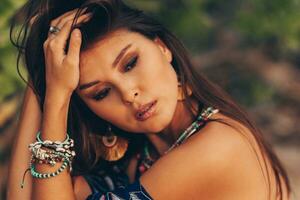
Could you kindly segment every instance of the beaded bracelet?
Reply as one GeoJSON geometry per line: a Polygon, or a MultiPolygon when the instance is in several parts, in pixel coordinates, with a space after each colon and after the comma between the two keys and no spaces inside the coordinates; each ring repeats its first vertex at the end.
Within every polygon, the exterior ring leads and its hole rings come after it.
{"type": "Polygon", "coordinates": [[[44,179],[47,178],[53,177],[58,175],[63,171],[66,169],[66,168],[70,163],[68,159],[66,158],[65,158],[62,165],[61,166],[61,167],[54,172],[50,173],[40,173],[36,171],[35,172],[35,168],[34,163],[31,163],[30,166],[31,175],[36,178],[44,179]]]}
{"type": "Polygon", "coordinates": [[[44,146],[50,148],[55,149],[53,148],[58,149],[56,148],[63,149],[61,148],[69,149],[69,148],[74,146],[74,140],[72,139],[70,139],[69,134],[66,134],[66,138],[63,142],[59,141],[53,141],[55,142],[48,140],[43,141],[40,137],[41,132],[40,131],[37,133],[36,140],[39,142],[44,146]]]}
{"type": "MultiPolygon", "coordinates": [[[[56,162],[55,161],[56,158],[60,158],[67,157],[71,162],[76,154],[75,153],[75,151],[70,151],[70,150],[63,147],[55,148],[50,150],[42,148],[44,144],[40,142],[36,142],[29,145],[29,149],[31,152],[34,158],[35,158],[38,160],[43,161],[48,160],[51,165],[55,165],[56,162]]],[[[70,148],[69,146],[68,148],[70,148]]]]}
{"type": "Polygon", "coordinates": [[[56,176],[60,174],[69,164],[69,171],[72,172],[72,161],[75,155],[75,151],[71,151],[70,148],[74,146],[74,140],[70,138],[68,134],[66,138],[63,142],[59,141],[54,141],[47,140],[43,141],[40,137],[41,132],[39,131],[36,137],[37,142],[29,144],[29,150],[31,151],[32,155],[29,165],[29,168],[24,172],[21,184],[21,188],[25,187],[24,186],[24,181],[26,173],[30,170],[33,177],[38,178],[48,178],[56,176]],[[63,161],[63,162],[59,169],[54,172],[50,173],[40,173],[35,170],[35,163],[55,165],[57,161],[63,161]]]}
{"type": "Polygon", "coordinates": [[[32,159],[38,163],[43,164],[51,164],[49,165],[54,166],[58,161],[62,161],[64,157],[66,157],[71,161],[72,161],[74,156],[66,153],[57,152],[52,150],[37,149],[44,152],[41,154],[36,154],[36,150],[32,150],[32,159]]]}
{"type": "Polygon", "coordinates": [[[57,162],[61,162],[64,160],[61,158],[55,158],[52,160],[41,160],[37,159],[32,156],[32,162],[40,164],[48,164],[52,166],[54,166],[57,162]]]}
{"type": "MultiPolygon", "coordinates": [[[[39,130],[36,137],[37,142],[38,141],[39,142],[44,142],[40,137],[41,132],[39,130]]],[[[57,141],[55,142],[59,143],[62,143],[64,145],[70,138],[68,134],[66,134],[66,138],[63,142],[57,141]]],[[[47,141],[46,139],[45,141],[47,141]]]]}

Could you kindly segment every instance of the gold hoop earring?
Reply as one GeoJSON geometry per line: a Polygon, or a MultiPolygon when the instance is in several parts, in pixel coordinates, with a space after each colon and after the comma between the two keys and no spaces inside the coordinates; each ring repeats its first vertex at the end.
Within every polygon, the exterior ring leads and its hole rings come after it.
{"type": "Polygon", "coordinates": [[[115,135],[112,131],[112,129],[110,125],[108,125],[106,136],[102,136],[101,140],[102,140],[103,147],[104,147],[102,151],[102,158],[108,161],[116,161],[122,158],[125,154],[127,150],[128,146],[128,140],[125,140],[127,139],[115,135]]]}

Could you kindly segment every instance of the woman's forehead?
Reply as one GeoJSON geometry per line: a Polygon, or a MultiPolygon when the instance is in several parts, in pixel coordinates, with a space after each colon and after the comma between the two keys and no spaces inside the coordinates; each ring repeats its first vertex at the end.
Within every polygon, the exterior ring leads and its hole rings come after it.
{"type": "Polygon", "coordinates": [[[94,72],[95,67],[103,69],[107,69],[113,67],[115,62],[117,62],[120,57],[125,55],[127,51],[128,51],[132,48],[137,48],[142,45],[144,47],[145,43],[148,39],[142,35],[138,33],[125,30],[120,30],[110,34],[101,40],[100,40],[95,43],[89,48],[80,53],[80,65],[81,79],[85,79],[85,76],[91,76],[94,72]]]}
{"type": "Polygon", "coordinates": [[[106,35],[106,36],[95,42],[89,45],[81,54],[85,55],[90,53],[94,51],[100,51],[112,53],[114,51],[120,51],[120,50],[124,45],[125,44],[129,42],[132,43],[140,43],[147,38],[138,33],[129,31],[124,29],[122,29],[110,33],[106,35]]]}
{"type": "Polygon", "coordinates": [[[84,66],[88,64],[94,60],[98,58],[103,60],[103,61],[107,60],[108,61],[114,59],[120,52],[125,47],[130,44],[132,45],[130,46],[136,46],[145,45],[145,41],[147,41],[147,38],[142,35],[138,33],[122,29],[123,30],[118,30],[111,33],[110,33],[102,39],[98,41],[97,41],[91,45],[85,50],[81,52],[80,57],[80,66],[84,66]]]}

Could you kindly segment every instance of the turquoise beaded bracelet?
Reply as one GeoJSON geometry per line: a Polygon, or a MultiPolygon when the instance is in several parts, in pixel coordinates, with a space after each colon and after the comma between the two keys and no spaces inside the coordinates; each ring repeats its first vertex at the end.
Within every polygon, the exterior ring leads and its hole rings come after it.
{"type": "Polygon", "coordinates": [[[68,159],[65,158],[63,162],[63,163],[59,169],[54,172],[50,173],[40,173],[35,171],[35,168],[34,163],[31,163],[30,166],[31,175],[36,178],[38,178],[43,179],[53,177],[58,175],[63,171],[64,171],[69,164],[70,163],[68,159]]]}

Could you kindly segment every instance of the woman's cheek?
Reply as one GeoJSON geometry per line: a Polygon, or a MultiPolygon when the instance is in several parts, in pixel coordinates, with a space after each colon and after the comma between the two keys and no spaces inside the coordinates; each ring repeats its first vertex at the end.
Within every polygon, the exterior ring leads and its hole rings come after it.
{"type": "Polygon", "coordinates": [[[111,98],[106,99],[107,101],[101,105],[101,109],[99,109],[99,116],[108,121],[112,123],[117,125],[121,125],[122,126],[125,122],[126,124],[129,119],[131,120],[132,116],[131,117],[132,114],[128,108],[128,107],[125,106],[120,96],[117,92],[109,97],[111,98]]]}

